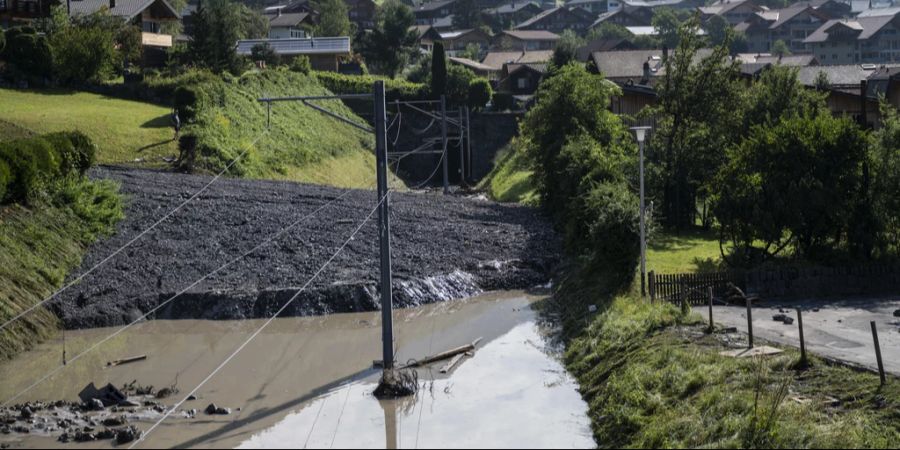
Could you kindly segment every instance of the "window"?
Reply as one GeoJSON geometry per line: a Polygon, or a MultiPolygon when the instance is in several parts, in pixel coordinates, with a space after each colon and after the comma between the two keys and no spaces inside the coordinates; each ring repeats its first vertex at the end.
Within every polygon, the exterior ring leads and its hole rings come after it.
{"type": "Polygon", "coordinates": [[[522,77],[517,79],[517,85],[518,89],[527,89],[528,85],[528,79],[524,77],[522,77]]]}
{"type": "Polygon", "coordinates": [[[6,11],[7,9],[7,0],[0,0],[0,11],[6,11]]]}

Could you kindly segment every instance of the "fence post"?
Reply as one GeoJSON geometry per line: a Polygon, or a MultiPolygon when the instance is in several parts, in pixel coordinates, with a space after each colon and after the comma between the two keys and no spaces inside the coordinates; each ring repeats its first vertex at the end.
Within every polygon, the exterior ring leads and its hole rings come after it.
{"type": "Polygon", "coordinates": [[[709,286],[708,290],[708,294],[709,316],[709,332],[712,333],[714,332],[713,306],[713,288],[709,286]]]}
{"type": "Polygon", "coordinates": [[[748,348],[752,349],[754,346],[754,340],[752,320],[752,311],[751,300],[750,298],[746,298],[747,319],[748,323],[748,336],[749,334],[748,348]]]}
{"type": "Polygon", "coordinates": [[[649,290],[651,303],[655,302],[656,292],[656,279],[654,271],[650,271],[648,275],[649,281],[649,290]]]}
{"type": "Polygon", "coordinates": [[[886,377],[884,369],[881,351],[878,337],[876,323],[875,321],[870,321],[875,350],[881,385],[886,385],[886,377]]]}
{"type": "Polygon", "coordinates": [[[798,306],[797,311],[799,334],[801,355],[800,366],[804,368],[808,367],[808,363],[806,350],[802,315],[802,311],[798,306]]]}

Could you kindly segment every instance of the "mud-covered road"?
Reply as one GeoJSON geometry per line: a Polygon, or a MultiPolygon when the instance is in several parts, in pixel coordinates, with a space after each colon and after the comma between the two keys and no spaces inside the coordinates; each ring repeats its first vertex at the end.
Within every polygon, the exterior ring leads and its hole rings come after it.
{"type": "MultiPolygon", "coordinates": [[[[213,270],[244,253],[298,219],[309,214],[346,191],[336,188],[280,182],[226,179],[216,182],[209,190],[61,296],[51,306],[70,329],[125,324],[153,308],[213,270]]],[[[525,289],[546,282],[558,260],[559,242],[548,221],[532,208],[458,197],[399,192],[392,194],[393,265],[395,280],[395,302],[399,307],[474,295],[478,290],[525,289]]],[[[263,248],[199,284],[157,312],[154,318],[234,319],[269,316],[298,291],[354,231],[376,205],[374,191],[352,191],[263,248]]],[[[372,219],[283,315],[293,316],[377,310],[378,250],[376,224],[372,219]]],[[[116,235],[94,245],[73,277],[99,262],[209,182],[210,177],[116,168],[99,168],[92,173],[93,177],[117,180],[127,198],[126,219],[119,224],[116,235]]]]}

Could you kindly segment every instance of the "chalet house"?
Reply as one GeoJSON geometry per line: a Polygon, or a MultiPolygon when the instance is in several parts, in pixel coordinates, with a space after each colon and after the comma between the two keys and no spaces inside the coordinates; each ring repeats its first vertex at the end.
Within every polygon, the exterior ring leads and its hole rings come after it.
{"type": "MultiPolygon", "coordinates": [[[[665,61],[669,56],[669,52],[666,48],[659,50],[636,50],[597,52],[592,53],[589,62],[592,70],[602,73],[607,80],[613,81],[621,86],[639,84],[653,87],[658,79],[665,74],[665,61]]],[[[712,53],[712,49],[700,49],[694,59],[695,64],[712,53]]]]}
{"type": "Polygon", "coordinates": [[[434,42],[442,40],[440,33],[430,25],[414,25],[409,29],[416,32],[418,46],[422,51],[431,52],[433,48],[434,42]]]}
{"type": "Polygon", "coordinates": [[[356,24],[359,30],[365,30],[374,28],[374,24],[376,9],[376,3],[372,0],[344,0],[348,8],[348,15],[351,22],[356,24]]]}
{"type": "Polygon", "coordinates": [[[876,64],[888,62],[900,62],[900,13],[893,15],[860,17],[853,19],[837,19],[829,20],[808,37],[804,41],[822,64],[827,65],[852,64],[876,64]]]}
{"type": "Polygon", "coordinates": [[[486,52],[490,46],[492,37],[484,31],[480,29],[469,29],[467,30],[462,30],[440,33],[440,37],[444,44],[444,47],[448,55],[454,55],[459,52],[465,50],[471,45],[476,45],[479,49],[479,53],[486,52]]]}
{"type": "Polygon", "coordinates": [[[543,78],[547,72],[547,63],[512,63],[505,64],[501,72],[501,78],[497,85],[497,91],[509,94],[521,101],[529,101],[533,96],[543,78]]]}
{"type": "Polygon", "coordinates": [[[578,33],[583,33],[594,23],[594,19],[593,15],[579,8],[570,9],[565,7],[557,7],[545,11],[521,23],[514,28],[516,30],[549,31],[555,33],[561,33],[565,30],[572,30],[578,33]]]}
{"type": "Polygon", "coordinates": [[[653,10],[648,7],[631,7],[627,6],[616,10],[601,14],[592,24],[590,28],[594,28],[606,23],[610,23],[626,27],[633,26],[651,26],[653,14],[653,10]]]}
{"type": "Polygon", "coordinates": [[[800,2],[808,4],[817,10],[832,18],[846,18],[852,16],[852,8],[849,2],[834,0],[814,0],[806,2],[800,2]]]}
{"type": "Polygon", "coordinates": [[[500,72],[493,67],[483,64],[483,63],[466,58],[454,57],[449,57],[448,59],[450,63],[460,65],[473,71],[477,75],[485,78],[491,81],[496,81],[500,72]]]}
{"type": "Polygon", "coordinates": [[[852,64],[854,65],[813,66],[800,68],[797,79],[807,87],[815,88],[822,73],[828,81],[828,96],[825,102],[834,116],[848,116],[869,127],[880,127],[879,97],[883,96],[896,106],[900,100],[900,80],[897,76],[900,71],[900,66],[896,65],[877,66],[852,64]]]}
{"type": "Polygon", "coordinates": [[[543,10],[536,2],[523,0],[519,0],[504,4],[497,7],[483,10],[482,16],[486,23],[496,30],[508,29],[517,24],[522,22],[543,12],[543,10]]]}
{"type": "Polygon", "coordinates": [[[720,0],[707,6],[702,6],[698,8],[702,18],[705,22],[713,16],[719,16],[725,18],[731,25],[736,25],[745,21],[758,12],[764,11],[764,8],[757,5],[751,0],[720,0]]]}
{"type": "Polygon", "coordinates": [[[561,36],[549,31],[532,31],[506,30],[494,37],[493,46],[495,50],[523,51],[554,50],[561,36]]]}
{"type": "Polygon", "coordinates": [[[268,37],[271,39],[305,38],[309,36],[311,31],[316,26],[316,20],[314,15],[309,12],[285,12],[281,9],[278,9],[266,16],[269,21],[269,32],[268,37]]]}
{"type": "Polygon", "coordinates": [[[242,56],[251,56],[253,48],[259,45],[269,45],[273,51],[283,59],[291,59],[303,55],[309,58],[312,68],[316,70],[338,72],[341,62],[351,56],[350,37],[323,37],[321,38],[272,39],[241,40],[237,42],[236,53],[242,56]]]}
{"type": "Polygon", "coordinates": [[[796,53],[809,52],[808,45],[803,41],[832,17],[806,4],[777,10],[771,10],[756,12],[745,21],[735,26],[735,30],[742,32],[746,35],[749,52],[769,52],[776,41],[781,40],[787,44],[791,52],[796,53]]]}
{"type": "Polygon", "coordinates": [[[456,0],[434,0],[420,5],[414,8],[416,23],[420,25],[432,25],[439,19],[446,18],[452,14],[456,0]]]}

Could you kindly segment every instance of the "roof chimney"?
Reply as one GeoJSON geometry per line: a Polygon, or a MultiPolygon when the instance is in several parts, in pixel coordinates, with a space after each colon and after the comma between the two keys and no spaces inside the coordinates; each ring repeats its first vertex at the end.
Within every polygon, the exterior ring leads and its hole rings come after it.
{"type": "Polygon", "coordinates": [[[116,0],[109,0],[109,7],[110,9],[114,9],[116,6],[116,0]]]}
{"type": "Polygon", "coordinates": [[[643,65],[643,76],[641,80],[641,84],[648,84],[650,79],[651,73],[651,68],[649,62],[650,61],[645,61],[643,65]]]}

